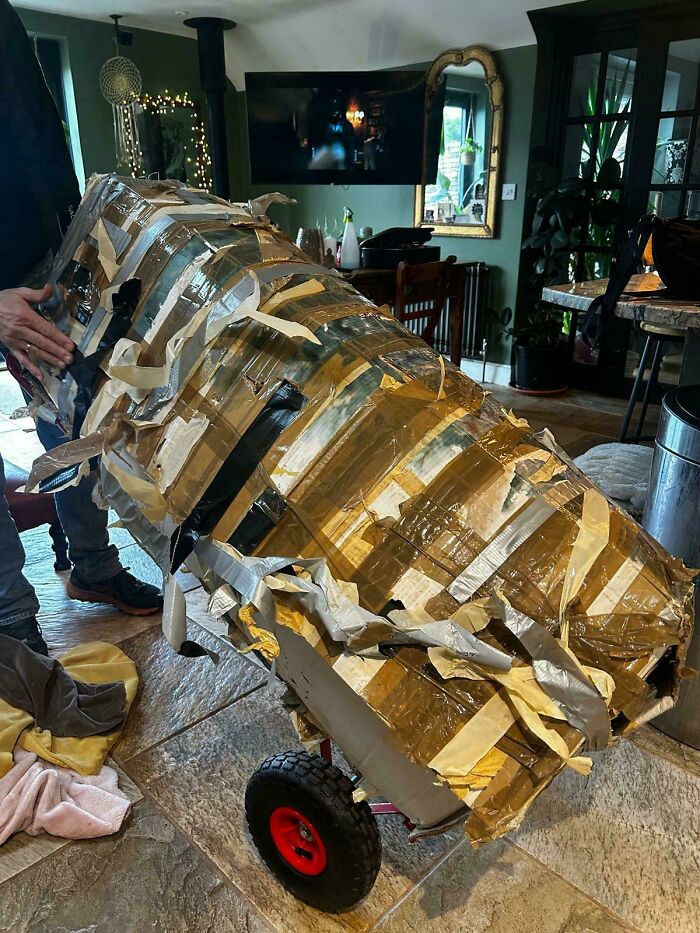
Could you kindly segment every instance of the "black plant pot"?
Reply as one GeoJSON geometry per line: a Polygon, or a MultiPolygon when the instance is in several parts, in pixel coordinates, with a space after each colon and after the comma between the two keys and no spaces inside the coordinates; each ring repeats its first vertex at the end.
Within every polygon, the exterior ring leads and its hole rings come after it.
{"type": "Polygon", "coordinates": [[[552,347],[533,347],[517,344],[515,348],[515,364],[514,387],[521,390],[536,393],[542,393],[562,391],[566,388],[565,369],[565,364],[567,357],[567,345],[560,343],[552,347]]]}

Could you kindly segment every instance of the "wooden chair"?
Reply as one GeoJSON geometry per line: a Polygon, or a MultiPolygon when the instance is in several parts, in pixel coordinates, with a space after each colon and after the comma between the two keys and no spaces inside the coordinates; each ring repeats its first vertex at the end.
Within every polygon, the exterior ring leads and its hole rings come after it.
{"type": "MultiPolygon", "coordinates": [[[[396,290],[394,304],[394,314],[401,323],[426,319],[426,323],[420,334],[421,338],[432,347],[434,343],[435,331],[444,309],[451,269],[457,260],[453,254],[442,261],[412,265],[406,262],[399,263],[396,274],[396,290]],[[406,310],[410,305],[412,310],[406,310]]],[[[460,322],[451,321],[452,327],[461,325],[461,312],[460,322]]]]}
{"type": "Polygon", "coordinates": [[[55,557],[54,567],[56,571],[70,570],[72,566],[67,553],[68,546],[66,537],[56,511],[53,493],[23,493],[18,491],[29,478],[29,473],[4,458],[4,469],[6,483],[5,494],[12,516],[19,532],[47,525],[55,557]]]}

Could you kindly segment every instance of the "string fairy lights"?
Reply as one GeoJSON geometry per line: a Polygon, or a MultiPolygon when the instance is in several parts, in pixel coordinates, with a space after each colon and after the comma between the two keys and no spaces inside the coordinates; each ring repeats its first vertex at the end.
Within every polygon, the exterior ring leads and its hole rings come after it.
{"type": "MultiPolygon", "coordinates": [[[[210,168],[212,163],[208,148],[205,126],[198,107],[186,91],[180,94],[172,94],[166,89],[155,95],[143,94],[139,99],[139,107],[144,113],[173,114],[178,110],[188,110],[191,118],[189,144],[185,144],[185,157],[188,164],[194,163],[194,182],[199,187],[210,191],[210,168]]],[[[142,160],[141,149],[128,124],[126,130],[126,140],[129,154],[128,163],[133,177],[138,177],[142,170],[142,160]]]]}

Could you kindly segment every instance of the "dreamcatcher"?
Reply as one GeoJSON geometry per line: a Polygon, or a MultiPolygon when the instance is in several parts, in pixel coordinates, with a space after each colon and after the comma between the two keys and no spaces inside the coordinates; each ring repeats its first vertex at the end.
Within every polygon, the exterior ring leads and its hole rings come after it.
{"type": "Polygon", "coordinates": [[[128,164],[135,170],[139,169],[141,154],[136,116],[136,108],[141,94],[142,82],[139,70],[131,60],[119,54],[119,15],[111,14],[115,27],[115,45],[116,55],[105,62],[100,71],[99,82],[102,95],[112,106],[116,156],[118,164],[128,164]]]}

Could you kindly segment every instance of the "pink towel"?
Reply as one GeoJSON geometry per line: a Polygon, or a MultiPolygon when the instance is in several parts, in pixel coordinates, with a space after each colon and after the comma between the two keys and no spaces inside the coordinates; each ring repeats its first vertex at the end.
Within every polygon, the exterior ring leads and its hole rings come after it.
{"type": "Polygon", "coordinates": [[[30,752],[17,748],[14,753],[14,766],[0,781],[0,846],[13,834],[23,830],[33,836],[43,832],[69,839],[85,839],[113,834],[119,829],[131,806],[130,801],[118,786],[117,772],[104,765],[96,776],[81,776],[76,772],[46,763],[30,752]]]}

